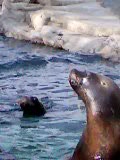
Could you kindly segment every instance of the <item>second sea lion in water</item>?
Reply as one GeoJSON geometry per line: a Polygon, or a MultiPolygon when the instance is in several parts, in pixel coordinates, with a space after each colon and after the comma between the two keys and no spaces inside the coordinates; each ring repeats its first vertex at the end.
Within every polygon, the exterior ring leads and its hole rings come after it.
{"type": "Polygon", "coordinates": [[[23,111],[23,116],[41,116],[45,114],[46,112],[46,111],[42,103],[40,102],[39,101],[37,97],[28,97],[26,96],[24,97],[19,100],[18,99],[18,103],[23,111]]]}
{"type": "Polygon", "coordinates": [[[75,69],[71,71],[69,78],[70,85],[77,94],[83,101],[86,107],[86,112],[87,122],[86,127],[80,140],[77,146],[71,159],[69,160],[120,160],[120,90],[116,83],[108,77],[93,73],[89,72],[82,72],[75,69]]]}

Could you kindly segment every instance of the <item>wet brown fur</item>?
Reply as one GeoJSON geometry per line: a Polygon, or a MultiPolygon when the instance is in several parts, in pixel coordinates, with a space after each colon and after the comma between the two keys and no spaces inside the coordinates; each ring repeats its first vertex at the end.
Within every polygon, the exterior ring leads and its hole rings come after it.
{"type": "Polygon", "coordinates": [[[90,76],[88,78],[88,82],[90,82],[88,86],[83,86],[83,89],[81,84],[84,77],[87,77],[87,74],[83,72],[80,72],[76,70],[72,70],[70,76],[69,80],[72,87],[77,94],[81,97],[84,102],[86,107],[87,117],[87,124],[83,134],[77,146],[71,159],[69,160],[120,160],[120,90],[118,86],[110,79],[103,76],[103,77],[93,73],[92,75],[90,72],[90,76]],[[93,104],[89,98],[88,97],[87,92],[87,87],[89,88],[90,90],[89,85],[92,85],[97,88],[94,88],[92,92],[94,97],[94,92],[98,96],[97,98],[95,94],[93,101],[96,100],[95,104],[98,108],[98,112],[94,115],[92,111],[93,104]],[[103,80],[108,86],[108,90],[109,92],[107,96],[107,89],[102,88],[99,83],[103,80]],[[72,83],[72,80],[74,80],[74,83],[72,83]],[[103,98],[99,97],[103,95],[103,98]],[[112,107],[113,111],[110,111],[112,107]],[[99,93],[101,90],[101,94],[99,93]]]}

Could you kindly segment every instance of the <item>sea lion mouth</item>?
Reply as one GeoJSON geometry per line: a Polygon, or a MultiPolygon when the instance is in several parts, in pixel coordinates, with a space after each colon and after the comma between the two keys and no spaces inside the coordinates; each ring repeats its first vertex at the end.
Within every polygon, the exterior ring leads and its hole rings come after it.
{"type": "Polygon", "coordinates": [[[72,87],[81,87],[83,84],[85,80],[86,77],[87,79],[88,73],[86,71],[82,72],[75,69],[71,70],[69,77],[69,82],[72,87]]]}

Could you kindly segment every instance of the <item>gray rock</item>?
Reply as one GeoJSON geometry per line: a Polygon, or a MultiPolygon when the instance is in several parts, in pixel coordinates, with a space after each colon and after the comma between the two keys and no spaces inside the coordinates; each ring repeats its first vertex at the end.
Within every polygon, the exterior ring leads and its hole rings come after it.
{"type": "Polygon", "coordinates": [[[29,1],[27,0],[23,2],[13,2],[10,0],[4,0],[1,13],[0,20],[0,32],[4,33],[8,37],[13,37],[17,39],[24,40],[28,40],[35,43],[40,43],[58,48],[62,48],[74,52],[79,52],[81,51],[88,54],[98,54],[104,58],[109,59],[115,61],[120,61],[120,21],[119,17],[114,14],[109,7],[106,8],[102,6],[100,0],[96,1],[97,0],[74,0],[74,5],[72,0],[43,0],[38,1],[40,4],[35,4],[38,2],[29,1]]]}

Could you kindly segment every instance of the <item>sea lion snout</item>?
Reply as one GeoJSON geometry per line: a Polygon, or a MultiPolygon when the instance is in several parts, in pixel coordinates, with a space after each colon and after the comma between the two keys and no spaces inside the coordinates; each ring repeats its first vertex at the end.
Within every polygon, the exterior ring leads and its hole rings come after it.
{"type": "Polygon", "coordinates": [[[69,77],[69,81],[71,86],[73,87],[77,86],[75,87],[80,86],[81,86],[86,82],[88,77],[90,76],[90,72],[88,72],[84,71],[84,72],[76,70],[77,69],[72,69],[74,70],[71,70],[69,77]]]}
{"type": "Polygon", "coordinates": [[[25,106],[29,98],[30,97],[25,96],[24,97],[18,100],[17,99],[17,104],[20,105],[21,109],[22,109],[22,111],[25,106]]]}
{"type": "Polygon", "coordinates": [[[23,111],[25,107],[28,106],[29,108],[29,105],[34,105],[34,103],[38,103],[38,101],[37,97],[32,97],[24,96],[24,97],[18,100],[17,102],[20,106],[23,111]]]}

